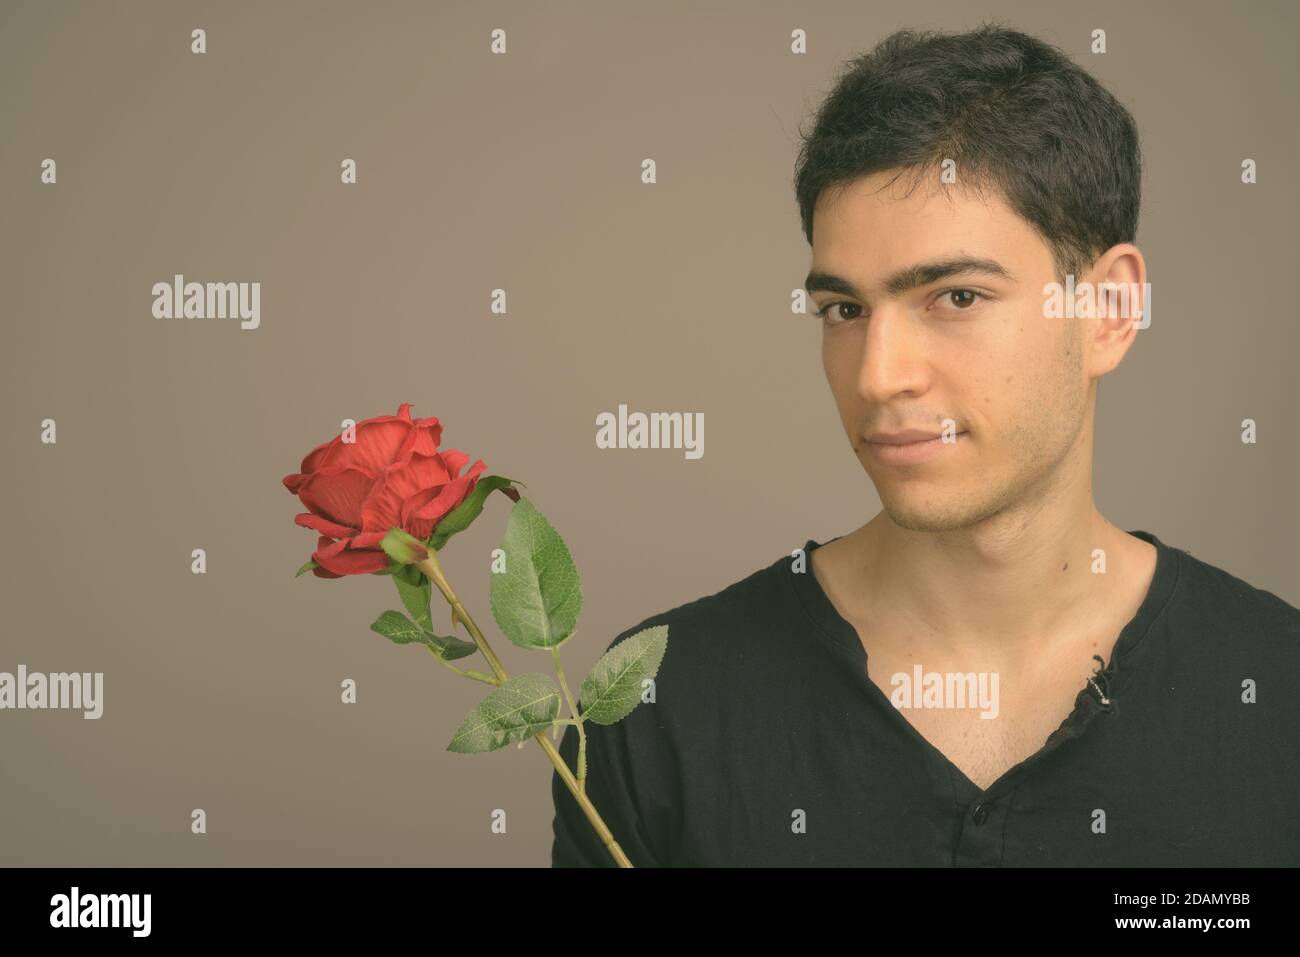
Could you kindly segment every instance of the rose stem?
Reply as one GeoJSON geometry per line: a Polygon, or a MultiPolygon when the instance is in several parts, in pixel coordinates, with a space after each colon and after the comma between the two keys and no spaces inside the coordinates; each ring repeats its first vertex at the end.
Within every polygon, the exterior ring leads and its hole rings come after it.
{"type": "Polygon", "coordinates": [[[495,686],[501,685],[501,680],[495,677],[483,674],[477,671],[470,669],[463,670],[453,665],[445,658],[431,645],[425,645],[429,652],[438,662],[460,676],[483,682],[495,686]]]}
{"type": "Polygon", "coordinates": [[[560,662],[558,646],[551,646],[552,656],[557,676],[571,712],[575,716],[579,737],[579,747],[577,761],[577,783],[579,788],[585,795],[586,761],[586,741],[585,730],[578,709],[568,685],[560,662]]]}
{"type": "MultiPolygon", "coordinates": [[[[633,866],[585,793],[585,788],[580,786],[543,729],[533,737],[538,742],[611,855],[620,867],[629,868],[633,866]]],[[[499,681],[504,682],[508,676],[502,664],[448,582],[437,559],[436,551],[430,548],[425,559],[413,563],[436,584],[455,613],[465,625],[499,681]]]]}

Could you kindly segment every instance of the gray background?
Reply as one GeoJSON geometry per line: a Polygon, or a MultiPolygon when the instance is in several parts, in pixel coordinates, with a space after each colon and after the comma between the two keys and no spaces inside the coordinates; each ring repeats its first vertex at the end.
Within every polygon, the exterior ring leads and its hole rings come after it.
{"type": "MultiPolygon", "coordinates": [[[[386,578],[292,578],[316,543],[280,479],[345,419],[392,414],[403,400],[445,422],[444,442],[519,480],[571,546],[587,596],[578,637],[565,648],[565,670],[577,681],[615,634],[650,615],[720,589],[814,537],[823,541],[864,523],[880,505],[843,432],[820,366],[820,328],[788,307],[810,264],[791,188],[798,125],[821,100],[841,62],[900,26],[968,29],[989,16],[1058,44],[1114,91],[1138,119],[1148,171],[1139,241],[1151,266],[1153,325],[1099,392],[1095,493],[1100,510],[1300,605],[1294,543],[1298,332],[1293,295],[1296,136],[1295,4],[1078,3],[44,3],[0,5],[0,261],[4,262],[5,532],[0,670],[105,672],[105,717],[89,722],[73,711],[0,711],[0,865],[547,865],[551,838],[550,765],[537,747],[468,756],[444,751],[453,730],[485,689],[367,631],[397,596],[386,578]],[[178,272],[195,281],[261,281],[262,326],[153,319],[151,285],[178,272]],[[623,403],[633,410],[705,413],[705,455],[595,448],[595,416],[623,403]],[[494,287],[508,289],[508,317],[488,313],[494,287]],[[1242,157],[1259,161],[1259,184],[1239,184],[1242,157]],[[358,186],[338,182],[343,157],[359,161],[358,186]],[[642,158],[658,160],[658,185],[640,184],[642,158]],[[1259,421],[1258,445],[1238,441],[1244,417],[1259,421]],[[38,441],[43,418],[58,420],[58,445],[38,441]],[[58,185],[39,182],[43,158],[58,160],[58,185]],[[358,704],[338,702],[344,677],[358,681],[358,704]],[[489,32],[507,30],[508,54],[489,53],[489,32]],[[808,31],[809,53],[789,53],[792,29],[808,31]],[[1109,53],[1087,52],[1095,27],[1107,30],[1109,53]],[[190,53],[192,28],[207,29],[208,53],[190,53]],[[208,574],[190,574],[194,547],[207,549],[208,574]],[[208,834],[190,834],[194,807],[208,811],[208,834]],[[492,809],[508,812],[508,834],[490,833],[492,809]]],[[[487,605],[488,553],[501,539],[509,502],[494,494],[484,517],[443,554],[448,573],[512,672],[548,666],[498,636],[487,605]]]]}

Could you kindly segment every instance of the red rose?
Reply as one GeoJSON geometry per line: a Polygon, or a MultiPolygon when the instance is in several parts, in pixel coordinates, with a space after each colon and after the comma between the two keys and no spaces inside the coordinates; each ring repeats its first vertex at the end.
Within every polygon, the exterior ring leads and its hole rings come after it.
{"type": "Polygon", "coordinates": [[[364,419],[355,427],[355,442],[343,443],[341,434],[314,449],[303,460],[300,472],[283,478],[284,487],[297,496],[309,511],[295,516],[295,523],[320,532],[317,549],[312,556],[318,566],[312,570],[317,577],[331,578],[376,572],[387,567],[390,560],[379,544],[391,527],[397,526],[421,540],[427,540],[440,520],[470,494],[486,464],[480,459],[463,475],[457,475],[470,456],[456,450],[437,451],[443,429],[436,417],[411,420],[411,403],[402,403],[396,415],[364,419]]]}

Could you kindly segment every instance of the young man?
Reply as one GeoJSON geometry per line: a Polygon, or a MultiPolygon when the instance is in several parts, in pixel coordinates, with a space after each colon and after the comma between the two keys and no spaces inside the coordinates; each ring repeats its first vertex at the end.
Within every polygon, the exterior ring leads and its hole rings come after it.
{"type": "MultiPolygon", "coordinates": [[[[1119,365],[1142,327],[1143,295],[1061,315],[1052,304],[1054,288],[1143,289],[1147,268],[1135,242],[1141,175],[1137,133],[1125,108],[1056,49],[1017,32],[985,27],[957,37],[899,32],[853,63],[820,111],[800,157],[796,188],[814,264],[805,285],[821,318],[824,368],[850,444],[875,486],[884,508],[863,526],[821,545],[813,540],[720,592],[639,622],[612,643],[656,623],[670,626],[654,699],[614,726],[587,725],[588,794],[633,865],[1163,866],[1300,865],[1300,610],[1144,532],[1118,529],[1095,508],[1090,485],[1097,381],[1119,365]]],[[[613,866],[610,855],[556,774],[553,865],[613,866]]],[[[570,726],[559,749],[573,767],[579,741],[570,726]]]]}

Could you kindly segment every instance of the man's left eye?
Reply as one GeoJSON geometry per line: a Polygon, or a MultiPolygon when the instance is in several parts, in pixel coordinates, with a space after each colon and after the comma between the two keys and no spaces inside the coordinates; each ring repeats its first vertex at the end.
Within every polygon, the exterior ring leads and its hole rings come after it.
{"type": "Polygon", "coordinates": [[[978,301],[988,298],[982,294],[973,290],[961,288],[940,291],[938,299],[941,303],[947,297],[948,304],[958,311],[963,311],[968,309],[978,301]]]}

